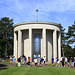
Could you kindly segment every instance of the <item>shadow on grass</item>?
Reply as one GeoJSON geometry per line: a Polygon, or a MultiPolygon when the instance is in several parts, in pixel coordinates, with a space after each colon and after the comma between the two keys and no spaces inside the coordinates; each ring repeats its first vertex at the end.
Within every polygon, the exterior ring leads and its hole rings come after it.
{"type": "Polygon", "coordinates": [[[4,67],[0,68],[0,70],[4,70],[9,68],[2,68],[4,67]]]}
{"type": "Polygon", "coordinates": [[[0,64],[0,67],[6,67],[8,66],[4,64],[0,64]]]}
{"type": "Polygon", "coordinates": [[[4,64],[0,64],[0,70],[4,69],[2,70],[7,69],[6,67],[8,66],[4,64]]]}

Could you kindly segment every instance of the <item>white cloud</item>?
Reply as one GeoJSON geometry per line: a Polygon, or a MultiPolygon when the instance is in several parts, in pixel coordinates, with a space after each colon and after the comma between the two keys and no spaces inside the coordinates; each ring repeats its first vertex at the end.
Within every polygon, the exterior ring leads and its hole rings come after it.
{"type": "Polygon", "coordinates": [[[66,20],[68,19],[66,15],[57,15],[58,12],[58,14],[65,13],[69,13],[66,11],[75,11],[75,0],[1,0],[0,3],[1,8],[0,6],[1,13],[0,11],[1,15],[6,16],[6,15],[14,19],[15,23],[17,23],[25,21],[35,21],[36,19],[36,11],[34,10],[38,9],[39,11],[39,20],[42,21],[54,21],[54,19],[52,19],[52,12],[54,12],[55,13],[53,17],[58,20],[55,22],[64,23],[64,21],[68,21],[66,20]]]}
{"type": "Polygon", "coordinates": [[[62,27],[65,27],[67,32],[68,26],[68,25],[72,25],[74,20],[75,20],[75,0],[0,0],[0,18],[5,17],[9,17],[13,19],[15,24],[17,23],[24,22],[32,21],[36,21],[36,9],[40,10],[39,11],[38,13],[39,21],[47,21],[56,23],[60,23],[64,26],[62,27]]]}

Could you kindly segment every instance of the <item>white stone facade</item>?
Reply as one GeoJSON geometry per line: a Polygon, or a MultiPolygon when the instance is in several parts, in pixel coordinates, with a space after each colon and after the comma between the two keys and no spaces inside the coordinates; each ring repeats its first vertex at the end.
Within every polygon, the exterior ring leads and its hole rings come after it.
{"type": "Polygon", "coordinates": [[[55,62],[56,58],[57,57],[60,61],[61,55],[61,38],[60,25],[55,23],[47,22],[24,22],[26,23],[21,23],[14,25],[14,56],[17,58],[23,55],[23,54],[28,57],[28,56],[32,58],[30,59],[33,60],[34,50],[34,35],[36,34],[40,34],[40,45],[41,49],[40,47],[40,53],[41,57],[47,56],[46,57],[47,62],[50,62],[53,55],[54,59],[55,62]]]}

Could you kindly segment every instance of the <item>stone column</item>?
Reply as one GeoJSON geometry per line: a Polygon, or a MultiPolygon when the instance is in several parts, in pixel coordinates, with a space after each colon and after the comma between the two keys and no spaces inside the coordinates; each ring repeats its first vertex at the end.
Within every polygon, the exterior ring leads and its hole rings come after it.
{"type": "Polygon", "coordinates": [[[61,32],[59,32],[58,41],[58,58],[60,61],[61,57],[61,32]]]}
{"type": "Polygon", "coordinates": [[[30,51],[29,55],[31,59],[32,62],[32,29],[30,27],[29,32],[29,50],[30,48],[29,53],[30,51]]]}
{"type": "Polygon", "coordinates": [[[14,55],[17,60],[17,35],[15,31],[14,33],[14,55]]]}
{"type": "Polygon", "coordinates": [[[53,51],[54,63],[56,61],[57,53],[57,32],[58,31],[54,30],[53,35],[53,51]]]}
{"type": "Polygon", "coordinates": [[[18,30],[18,57],[22,56],[23,55],[22,52],[22,31],[18,30]]]}
{"type": "Polygon", "coordinates": [[[43,29],[43,52],[42,50],[43,53],[43,57],[46,56],[46,29],[43,29]]]}

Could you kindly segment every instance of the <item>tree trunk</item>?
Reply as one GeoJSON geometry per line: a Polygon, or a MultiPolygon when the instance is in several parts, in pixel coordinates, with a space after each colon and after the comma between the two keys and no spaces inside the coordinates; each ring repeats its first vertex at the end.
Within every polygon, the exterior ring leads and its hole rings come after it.
{"type": "Polygon", "coordinates": [[[7,58],[7,44],[6,42],[5,54],[5,58],[7,58]]]}
{"type": "Polygon", "coordinates": [[[7,25],[6,27],[6,43],[5,54],[5,58],[7,58],[7,25]]]}
{"type": "Polygon", "coordinates": [[[63,58],[64,56],[64,47],[63,49],[63,58]]]}

